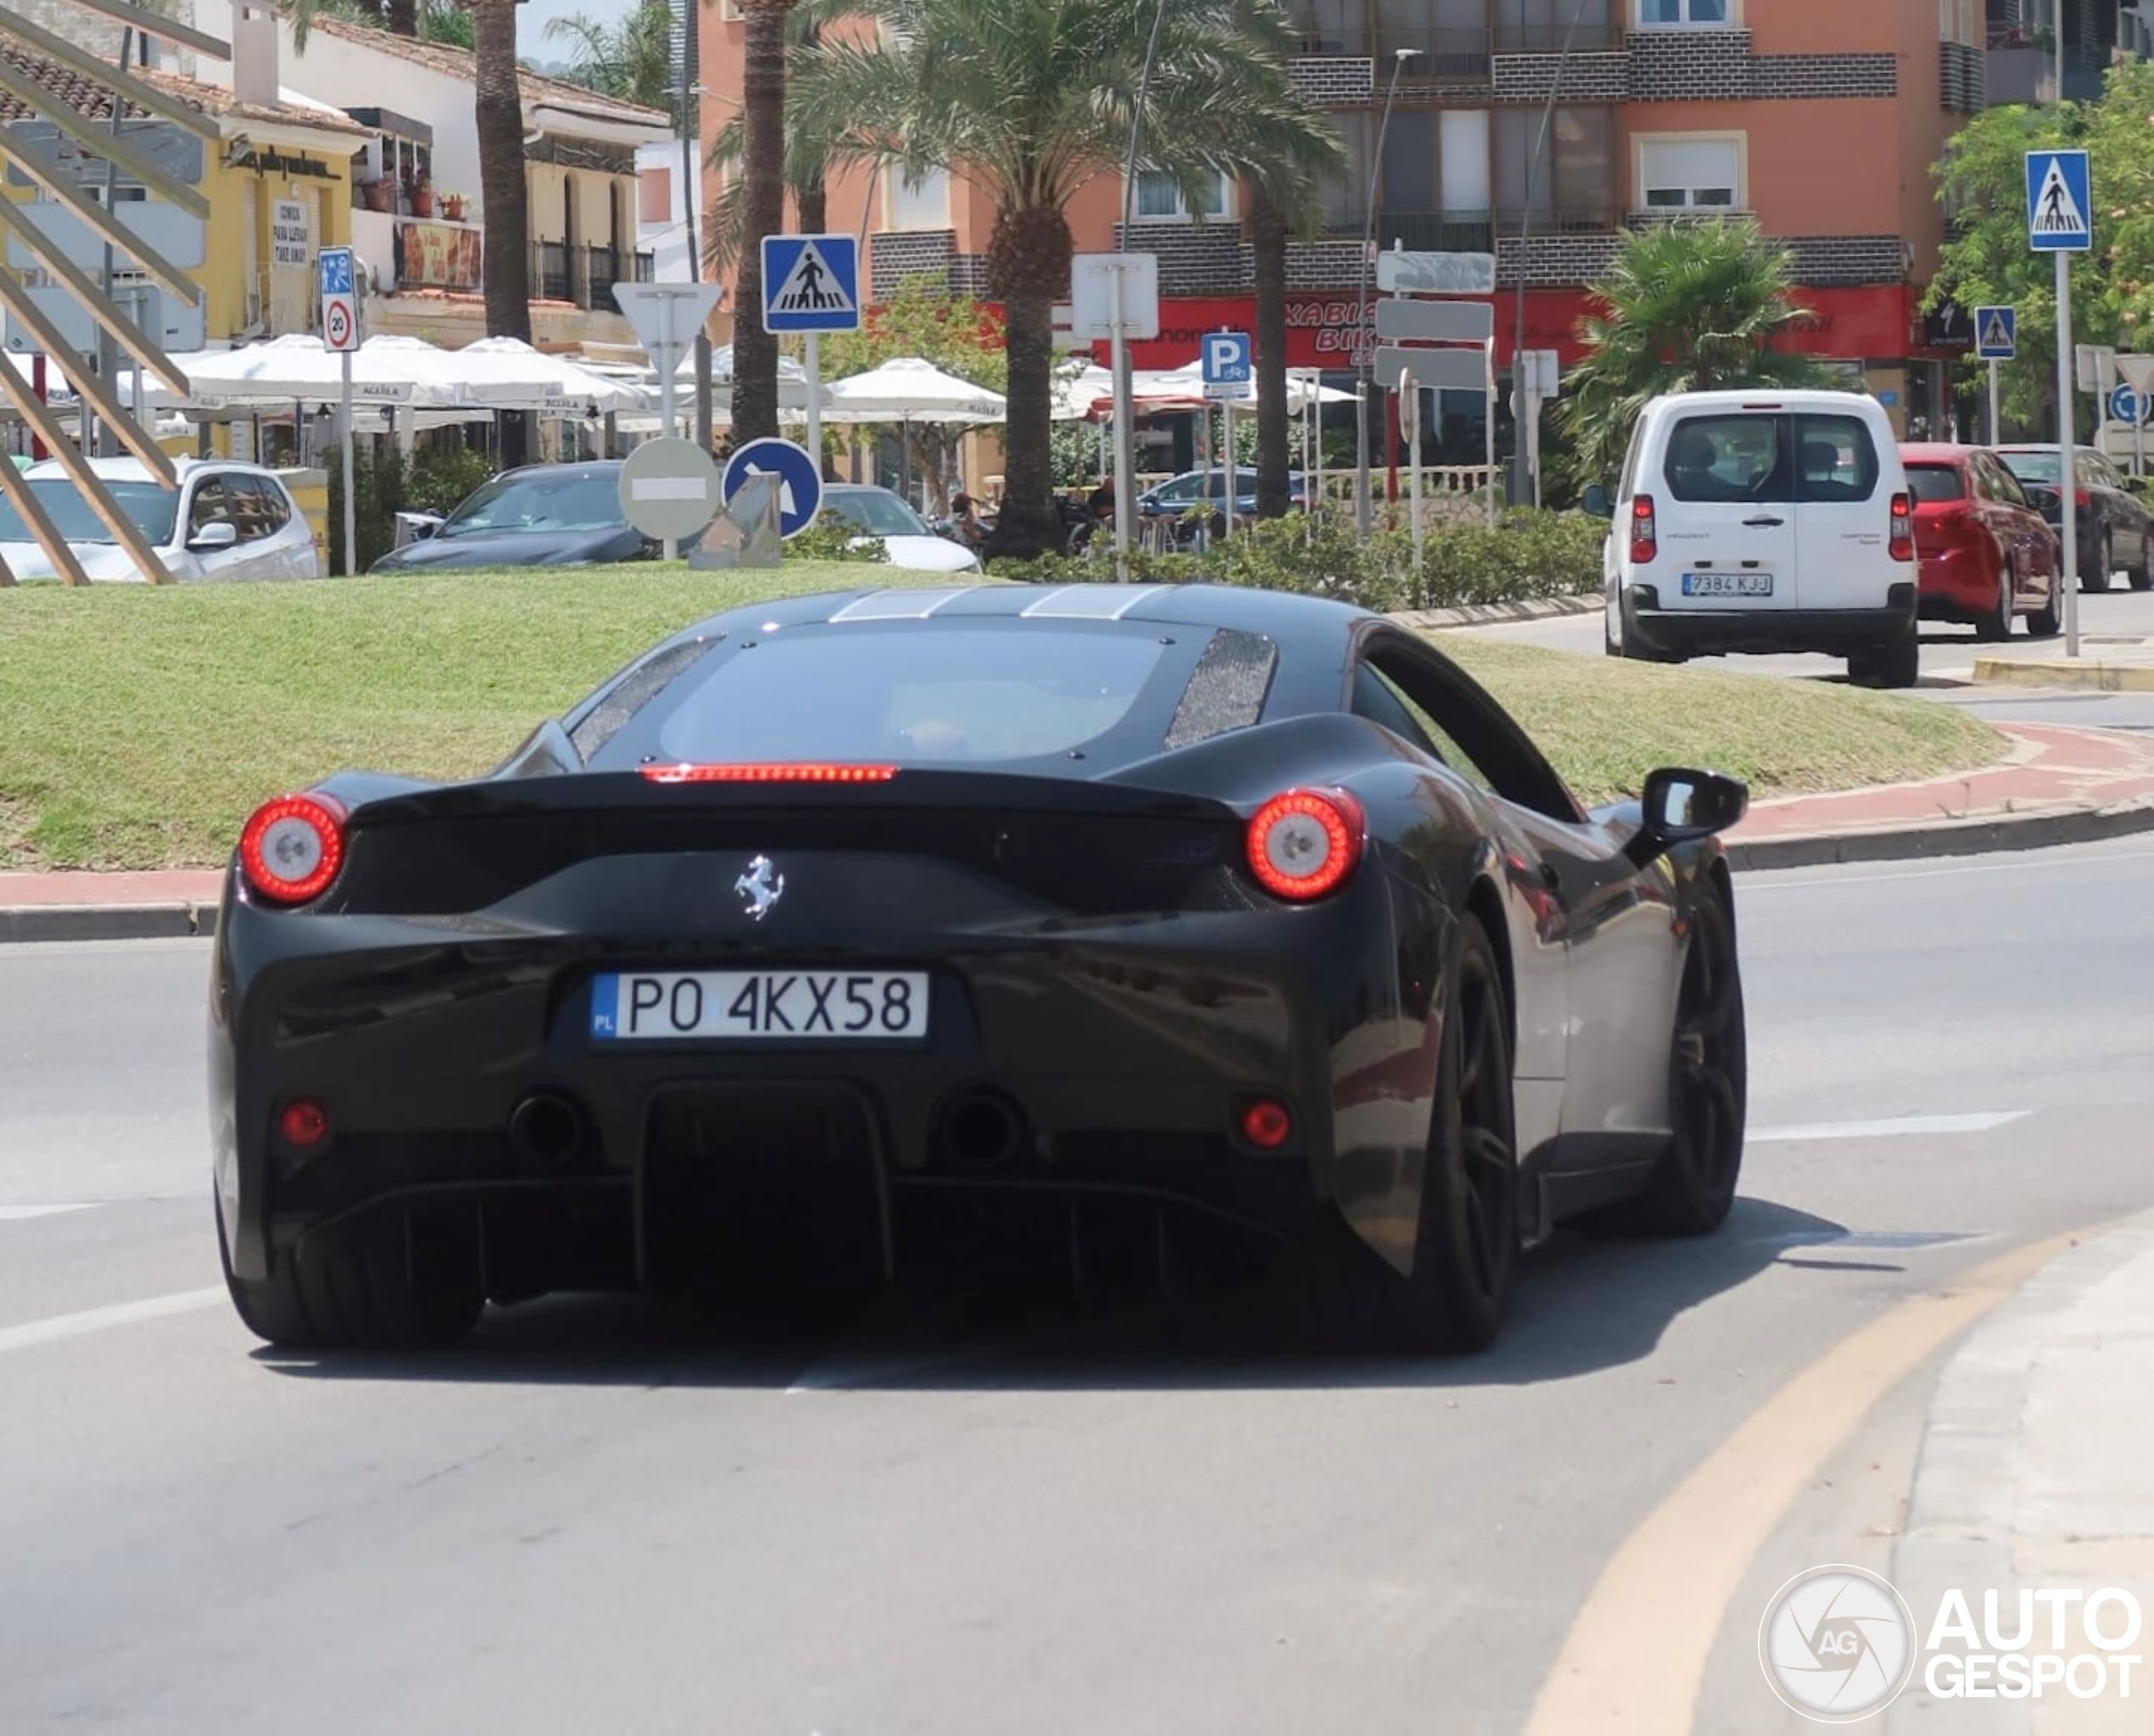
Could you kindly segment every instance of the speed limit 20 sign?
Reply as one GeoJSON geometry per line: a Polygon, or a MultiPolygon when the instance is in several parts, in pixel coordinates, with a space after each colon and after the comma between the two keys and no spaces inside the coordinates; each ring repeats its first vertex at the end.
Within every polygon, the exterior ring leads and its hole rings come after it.
{"type": "Polygon", "coordinates": [[[353,351],[360,348],[359,312],[352,251],[349,248],[323,248],[318,257],[321,338],[326,348],[332,352],[353,351]]]}

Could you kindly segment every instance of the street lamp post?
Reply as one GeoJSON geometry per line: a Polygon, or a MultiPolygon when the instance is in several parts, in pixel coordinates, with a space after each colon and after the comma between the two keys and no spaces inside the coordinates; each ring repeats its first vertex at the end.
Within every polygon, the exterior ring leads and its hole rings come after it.
{"type": "Polygon", "coordinates": [[[1364,536],[1371,530],[1371,511],[1367,394],[1374,355],[1368,340],[1368,317],[1372,247],[1374,243],[1377,191],[1385,138],[1400,75],[1408,62],[1420,57],[1418,49],[1401,47],[1394,51],[1394,66],[1387,87],[1372,154],[1364,202],[1364,228],[1362,243],[1355,345],[1357,388],[1356,504],[1358,527],[1364,536]]]}

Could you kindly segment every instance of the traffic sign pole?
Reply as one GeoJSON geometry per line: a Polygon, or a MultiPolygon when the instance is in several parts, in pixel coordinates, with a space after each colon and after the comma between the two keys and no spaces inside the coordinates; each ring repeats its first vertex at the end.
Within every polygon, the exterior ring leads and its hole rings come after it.
{"type": "Polygon", "coordinates": [[[811,332],[805,338],[805,367],[807,386],[806,446],[819,471],[823,463],[820,407],[821,384],[819,350],[819,334],[811,332]]]}
{"type": "Polygon", "coordinates": [[[2065,594],[2066,656],[2072,660],[2080,656],[2075,463],[2075,405],[2070,293],[2070,252],[2059,250],[2055,253],[2057,313],[2057,367],[2059,414],[2062,560],[2065,594]]]}
{"type": "Polygon", "coordinates": [[[1122,265],[1119,262],[1109,267],[1112,284],[1112,318],[1111,361],[1113,377],[1115,557],[1117,582],[1129,582],[1134,525],[1134,500],[1133,407],[1122,265]]]}
{"type": "Polygon", "coordinates": [[[1988,362],[1988,383],[1989,441],[1993,445],[2001,444],[2001,363],[1994,358],[1988,362]]]}

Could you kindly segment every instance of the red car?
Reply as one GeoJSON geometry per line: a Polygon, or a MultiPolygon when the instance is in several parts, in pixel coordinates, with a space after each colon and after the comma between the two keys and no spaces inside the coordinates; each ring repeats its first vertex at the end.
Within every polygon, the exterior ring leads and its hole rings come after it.
{"type": "Polygon", "coordinates": [[[2062,620],[2061,560],[2057,538],[2001,461],[1986,449],[1961,445],[1909,444],[1900,452],[1915,504],[1914,530],[1919,567],[1919,614],[1924,618],[1973,625],[1978,640],[2001,640],[2010,636],[2015,616],[2025,614],[2033,636],[2050,637],[2060,631],[2062,620]]]}

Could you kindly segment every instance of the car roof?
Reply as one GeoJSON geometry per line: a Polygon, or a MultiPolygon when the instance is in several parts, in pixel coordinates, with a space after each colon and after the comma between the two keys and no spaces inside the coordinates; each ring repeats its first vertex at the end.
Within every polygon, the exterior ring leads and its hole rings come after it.
{"type": "MultiPolygon", "coordinates": [[[[178,480],[182,483],[190,477],[203,471],[237,472],[251,475],[274,477],[273,470],[247,461],[220,458],[204,459],[191,456],[176,458],[172,461],[178,480]]],[[[87,461],[92,474],[105,482],[153,482],[158,480],[140,460],[131,456],[92,458],[87,461]]],[[[69,470],[57,459],[47,459],[31,466],[22,473],[29,479],[68,479],[69,470]]]]}
{"type": "Polygon", "coordinates": [[[1964,465],[1973,453],[1984,449],[1967,444],[1927,442],[1902,443],[1900,449],[1903,463],[1950,464],[1964,465]]]}
{"type": "Polygon", "coordinates": [[[1022,621],[1046,628],[1121,622],[1230,629],[1280,635],[1336,634],[1342,645],[1350,622],[1375,617],[1361,608],[1322,598],[1236,586],[1094,583],[1062,584],[977,583],[942,586],[897,587],[819,593],[745,606],[698,622],[682,638],[749,629],[771,632],[785,626],[872,624],[918,627],[988,618],[1022,621]]]}
{"type": "Polygon", "coordinates": [[[1740,410],[1837,410],[1863,408],[1883,415],[1883,405],[1867,394],[1813,388],[1778,390],[1764,387],[1739,390],[1720,390],[1666,394],[1649,402],[1645,414],[1665,409],[1740,410]]]}

